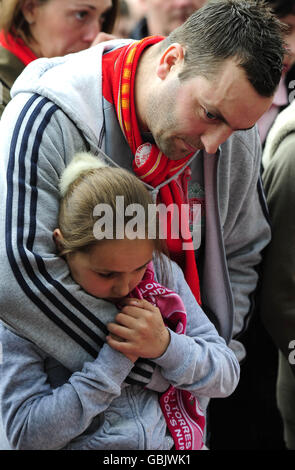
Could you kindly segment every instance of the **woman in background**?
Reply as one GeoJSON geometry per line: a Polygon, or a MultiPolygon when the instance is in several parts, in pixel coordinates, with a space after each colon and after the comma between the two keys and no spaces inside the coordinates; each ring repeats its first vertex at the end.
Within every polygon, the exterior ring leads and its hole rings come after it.
{"type": "Polygon", "coordinates": [[[117,13],[118,0],[0,0],[0,117],[10,98],[10,90],[17,77],[30,62],[37,58],[60,56],[86,49],[96,43],[110,38],[107,33],[112,32],[117,13]]]}

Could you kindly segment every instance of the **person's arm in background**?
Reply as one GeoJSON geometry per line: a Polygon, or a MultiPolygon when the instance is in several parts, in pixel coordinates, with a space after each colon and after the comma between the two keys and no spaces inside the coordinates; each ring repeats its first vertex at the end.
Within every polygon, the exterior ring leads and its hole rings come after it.
{"type": "MultiPolygon", "coordinates": [[[[292,351],[290,342],[295,340],[295,219],[294,215],[295,199],[295,162],[294,158],[295,138],[294,132],[285,137],[278,147],[263,176],[272,227],[272,239],[270,244],[267,248],[264,257],[262,277],[261,306],[261,317],[266,328],[277,346],[287,359],[292,351]]],[[[293,364],[293,373],[295,369],[293,364]]]]}

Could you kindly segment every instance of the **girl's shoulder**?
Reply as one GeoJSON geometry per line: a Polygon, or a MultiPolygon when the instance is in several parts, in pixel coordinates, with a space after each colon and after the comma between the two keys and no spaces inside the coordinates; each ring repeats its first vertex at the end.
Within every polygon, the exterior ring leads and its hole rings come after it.
{"type": "Polygon", "coordinates": [[[153,259],[155,278],[159,283],[172,290],[177,292],[180,284],[186,284],[186,282],[182,270],[177,263],[172,260],[164,254],[159,255],[155,252],[153,259]]]}

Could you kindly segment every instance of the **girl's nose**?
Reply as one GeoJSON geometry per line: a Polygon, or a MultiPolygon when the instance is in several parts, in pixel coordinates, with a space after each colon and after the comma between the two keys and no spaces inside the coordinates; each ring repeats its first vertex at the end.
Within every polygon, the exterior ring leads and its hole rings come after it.
{"type": "Polygon", "coordinates": [[[115,296],[118,297],[124,297],[128,295],[130,291],[129,282],[129,277],[125,276],[124,277],[120,278],[116,284],[116,285],[113,286],[113,291],[115,296]]]}

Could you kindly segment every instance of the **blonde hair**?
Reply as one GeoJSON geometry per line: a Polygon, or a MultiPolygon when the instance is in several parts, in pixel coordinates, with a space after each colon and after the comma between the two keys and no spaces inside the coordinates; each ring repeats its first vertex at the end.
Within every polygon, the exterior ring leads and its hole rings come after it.
{"type": "MultiPolygon", "coordinates": [[[[148,219],[149,213],[148,208],[150,204],[154,204],[150,193],[143,184],[135,175],[124,169],[108,166],[99,158],[87,153],[81,153],[76,155],[63,173],[60,182],[60,188],[61,198],[59,214],[59,228],[63,237],[61,255],[62,256],[79,251],[87,251],[94,245],[101,242],[94,236],[94,226],[97,219],[93,214],[94,208],[99,204],[106,204],[111,208],[113,216],[112,224],[113,230],[112,239],[116,239],[116,212],[117,196],[123,196],[123,206],[124,214],[123,223],[125,228],[128,221],[133,217],[126,215],[126,207],[133,204],[138,204],[144,209],[145,221],[145,234],[148,239],[148,219]]],[[[158,238],[158,221],[155,219],[157,230],[156,229],[155,250],[159,253],[166,251],[163,241],[158,238]]]]}
{"type": "MultiPolygon", "coordinates": [[[[0,0],[0,29],[4,31],[5,34],[10,33],[16,36],[20,37],[25,40],[31,37],[30,28],[22,12],[22,8],[24,4],[25,0],[0,0]]],[[[112,0],[112,6],[105,15],[105,19],[102,30],[107,33],[111,33],[117,16],[118,10],[118,0],[112,0]]],[[[45,4],[51,0],[37,0],[41,4],[45,4]]]]}

